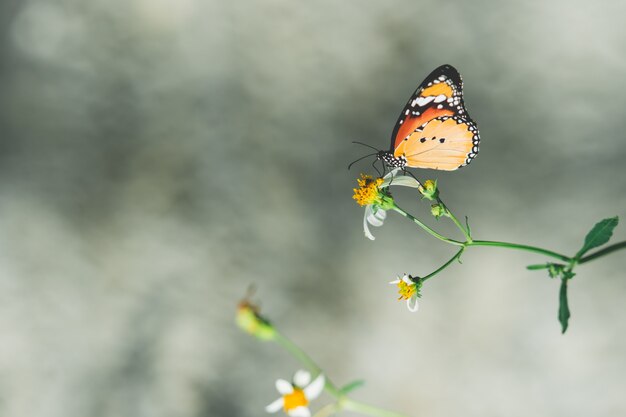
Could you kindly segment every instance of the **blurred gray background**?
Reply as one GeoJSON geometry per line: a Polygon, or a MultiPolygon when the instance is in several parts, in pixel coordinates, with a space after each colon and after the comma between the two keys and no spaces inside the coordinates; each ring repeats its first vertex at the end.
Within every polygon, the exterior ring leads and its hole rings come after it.
{"type": "MultiPolygon", "coordinates": [[[[410,315],[387,282],[402,273],[428,274],[454,252],[392,214],[373,242],[362,236],[362,210],[350,199],[358,171],[370,171],[367,161],[347,172],[346,165],[369,150],[350,143],[356,139],[384,149],[399,111],[418,83],[436,66],[449,62],[464,75],[466,103],[482,134],[481,153],[469,167],[453,173],[417,171],[419,178],[437,178],[448,206],[470,218],[475,237],[535,244],[573,255],[588,229],[603,217],[626,214],[626,56],[625,1],[372,1],[68,0],[0,2],[0,415],[8,417],[264,416],[263,406],[275,399],[274,379],[289,376],[300,366],[277,346],[252,339],[233,325],[236,305],[250,283],[256,283],[264,314],[315,358],[338,385],[360,377],[368,382],[354,397],[413,416],[441,417],[458,416],[616,416],[625,414],[626,350],[626,251],[583,266],[570,286],[571,327],[564,337],[557,321],[558,284],[543,273],[526,271],[524,265],[546,261],[544,257],[492,248],[471,248],[457,264],[424,286],[420,312],[410,315]]],[[[446,233],[456,233],[444,220],[435,223],[411,193],[398,193],[403,205],[446,233]]],[[[615,241],[626,238],[624,225],[617,229],[615,241]]],[[[313,409],[331,400],[325,395],[313,409]]]]}

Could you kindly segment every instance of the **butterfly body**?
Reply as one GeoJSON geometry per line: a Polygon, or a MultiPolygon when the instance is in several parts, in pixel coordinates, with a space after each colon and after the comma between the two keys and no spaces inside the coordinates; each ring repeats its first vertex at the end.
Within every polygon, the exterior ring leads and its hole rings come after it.
{"type": "Polygon", "coordinates": [[[476,124],[470,117],[464,105],[461,76],[455,68],[449,65],[442,65],[436,69],[420,84],[403,109],[393,130],[389,151],[380,151],[376,156],[390,168],[422,168],[453,171],[470,163],[477,153],[480,139],[476,124]]]}

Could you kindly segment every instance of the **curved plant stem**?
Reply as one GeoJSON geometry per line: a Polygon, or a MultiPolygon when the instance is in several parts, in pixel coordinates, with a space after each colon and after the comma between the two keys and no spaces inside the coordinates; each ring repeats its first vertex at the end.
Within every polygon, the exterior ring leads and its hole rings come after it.
{"type": "Polygon", "coordinates": [[[495,241],[474,240],[465,244],[466,247],[475,246],[489,246],[506,248],[522,250],[541,254],[558,259],[564,262],[571,262],[571,258],[562,254],[542,248],[526,245],[495,241]]]}
{"type": "MultiPolygon", "coordinates": [[[[274,340],[282,346],[314,374],[322,373],[321,368],[300,348],[276,330],[276,335],[274,340]]],[[[330,381],[331,380],[325,377],[325,390],[331,395],[335,397],[340,397],[342,394],[335,384],[330,381]]]]}
{"type": "MultiPolygon", "coordinates": [[[[404,415],[356,401],[349,398],[333,383],[332,383],[325,374],[325,391],[336,399],[336,403],[323,407],[315,416],[327,416],[337,411],[344,410],[349,410],[373,417],[408,417],[404,415]]],[[[313,373],[317,374],[322,373],[321,369],[306,353],[290,340],[284,336],[275,328],[275,336],[274,340],[283,347],[313,373]]]]}
{"type": "Polygon", "coordinates": [[[603,256],[615,251],[626,248],[626,241],[622,241],[609,246],[592,254],[585,256],[578,260],[578,264],[582,264],[603,256]]]}
{"type": "Polygon", "coordinates": [[[462,225],[456,217],[440,198],[437,198],[437,201],[447,214],[454,223],[464,235],[466,239],[467,243],[472,241],[472,239],[468,230],[462,225]]]}
{"type": "MultiPolygon", "coordinates": [[[[427,232],[436,238],[442,241],[456,246],[460,246],[464,248],[474,246],[490,246],[521,250],[542,254],[554,258],[558,259],[564,262],[571,262],[572,258],[556,252],[534,246],[518,244],[506,242],[479,240],[471,240],[471,238],[464,242],[459,241],[448,238],[440,234],[395,204],[392,209],[411,220],[427,232]]],[[[457,220],[454,222],[464,233],[468,233],[457,220]]],[[[620,248],[616,248],[611,250],[616,250],[620,248]]],[[[450,217],[456,219],[454,216],[450,217]]]]}
{"type": "Polygon", "coordinates": [[[461,247],[457,253],[449,260],[435,271],[421,278],[424,281],[436,275],[445,269],[461,256],[465,249],[465,247],[461,247]]]}
{"type": "Polygon", "coordinates": [[[411,220],[427,232],[436,238],[447,243],[458,246],[465,246],[466,243],[447,238],[426,225],[418,219],[402,209],[395,204],[392,209],[411,220]]]}

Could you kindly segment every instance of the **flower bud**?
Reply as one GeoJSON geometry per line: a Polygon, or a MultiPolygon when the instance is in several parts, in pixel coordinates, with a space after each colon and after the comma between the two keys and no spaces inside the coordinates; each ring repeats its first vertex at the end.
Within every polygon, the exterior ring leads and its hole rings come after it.
{"type": "Polygon", "coordinates": [[[246,332],[262,340],[273,340],[276,334],[275,330],[269,322],[259,314],[258,307],[247,300],[243,300],[239,303],[236,318],[236,322],[239,327],[246,332]]]}
{"type": "Polygon", "coordinates": [[[437,219],[447,214],[444,208],[439,204],[433,204],[431,207],[431,214],[437,219]]]}
{"type": "Polygon", "coordinates": [[[426,180],[422,186],[419,190],[423,197],[429,200],[434,200],[438,198],[438,194],[439,194],[437,186],[437,181],[435,180],[426,180]]]}

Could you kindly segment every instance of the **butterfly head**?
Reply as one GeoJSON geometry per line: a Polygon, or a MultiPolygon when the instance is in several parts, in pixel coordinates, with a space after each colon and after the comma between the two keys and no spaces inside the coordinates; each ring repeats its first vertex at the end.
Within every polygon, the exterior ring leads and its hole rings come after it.
{"type": "Polygon", "coordinates": [[[383,161],[386,166],[392,168],[404,168],[407,164],[407,160],[403,156],[395,157],[392,152],[386,151],[379,151],[377,154],[377,159],[383,161]]]}

